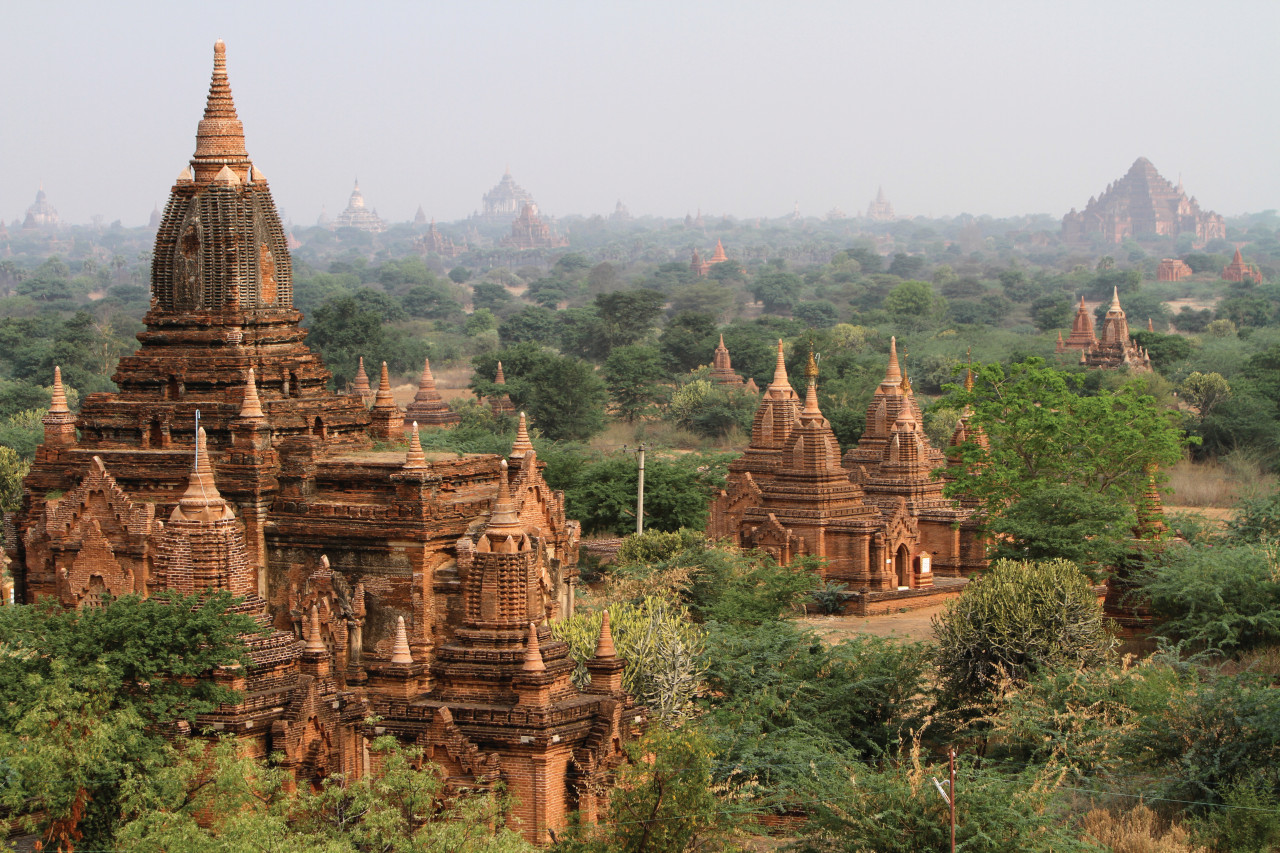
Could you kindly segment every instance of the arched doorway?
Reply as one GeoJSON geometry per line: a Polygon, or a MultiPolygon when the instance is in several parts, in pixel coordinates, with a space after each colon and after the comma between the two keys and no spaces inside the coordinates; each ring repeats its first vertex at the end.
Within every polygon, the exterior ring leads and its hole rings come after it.
{"type": "Polygon", "coordinates": [[[909,551],[906,545],[902,544],[896,549],[894,564],[895,575],[897,580],[897,586],[900,588],[911,586],[911,559],[909,551]]]}

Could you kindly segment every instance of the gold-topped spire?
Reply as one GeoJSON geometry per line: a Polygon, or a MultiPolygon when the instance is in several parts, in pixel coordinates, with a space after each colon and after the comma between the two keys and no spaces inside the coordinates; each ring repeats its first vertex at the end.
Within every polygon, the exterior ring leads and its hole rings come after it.
{"type": "Polygon", "coordinates": [[[909,377],[909,370],[906,370],[907,354],[904,349],[902,360],[903,366],[901,373],[902,377],[901,382],[901,389],[904,394],[909,395],[913,393],[909,377]]]}
{"type": "MultiPolygon", "coordinates": [[[[967,363],[966,370],[966,376],[964,384],[964,390],[971,393],[974,389],[974,378],[972,368],[971,348],[966,353],[966,359],[967,363]]],[[[1061,335],[1059,331],[1059,341],[1061,341],[1061,335]]]]}

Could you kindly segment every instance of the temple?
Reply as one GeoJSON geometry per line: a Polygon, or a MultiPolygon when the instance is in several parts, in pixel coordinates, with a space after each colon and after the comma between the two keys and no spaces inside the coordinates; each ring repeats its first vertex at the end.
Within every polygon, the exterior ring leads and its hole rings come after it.
{"type": "Polygon", "coordinates": [[[1180,259],[1162,259],[1157,266],[1157,281],[1180,281],[1189,278],[1194,274],[1190,266],[1180,259]]]}
{"type": "Polygon", "coordinates": [[[496,224],[508,224],[518,218],[526,206],[536,204],[533,196],[514,181],[508,168],[498,184],[484,195],[482,201],[482,210],[473,217],[483,221],[496,224]]]}
{"type": "MultiPolygon", "coordinates": [[[[151,303],[137,353],[120,361],[114,393],[90,394],[77,415],[68,409],[58,370],[44,433],[6,544],[19,601],[53,600],[68,608],[90,607],[122,594],[232,592],[268,632],[248,638],[250,667],[213,674],[245,697],[197,719],[197,727],[235,738],[250,756],[276,755],[299,781],[314,782],[338,773],[354,779],[367,770],[367,741],[384,730],[424,748],[456,788],[506,787],[514,802],[511,820],[531,841],[543,843],[576,812],[598,814],[624,742],[639,733],[644,714],[621,689],[621,666],[605,628],[584,690],[570,684],[567,646],[552,639],[545,622],[574,611],[578,525],[565,517],[563,495],[549,488],[525,430],[508,460],[498,456],[424,452],[414,423],[394,403],[384,364],[369,408],[362,388],[349,395],[327,391],[329,371],[306,346],[293,301],[290,256],[266,179],[249,158],[226,74],[224,45],[216,43],[211,86],[193,157],[172,188],[155,243],[151,303]]],[[[443,414],[428,366],[411,409],[429,423],[443,414]]]]}
{"type": "Polygon", "coordinates": [[[372,233],[379,233],[387,230],[386,224],[378,215],[376,210],[372,210],[367,207],[357,179],[354,185],[347,207],[333,221],[333,227],[338,228],[348,227],[372,233]]]}
{"type": "Polygon", "coordinates": [[[1055,352],[1060,354],[1072,350],[1080,351],[1080,363],[1090,368],[1111,369],[1126,367],[1133,372],[1147,372],[1152,370],[1148,353],[1130,336],[1127,318],[1120,304],[1117,289],[1113,288],[1113,299],[1103,320],[1101,338],[1095,334],[1093,318],[1086,307],[1082,296],[1070,335],[1065,342],[1059,332],[1055,352]]]}
{"type": "Polygon", "coordinates": [[[1096,238],[1103,243],[1118,245],[1126,239],[1176,238],[1184,234],[1191,235],[1194,246],[1199,247],[1213,239],[1226,239],[1225,221],[1221,215],[1201,209],[1196,199],[1187,197],[1180,182],[1176,188],[1160,175],[1149,160],[1139,156],[1125,176],[1109,185],[1101,196],[1091,198],[1082,213],[1073,209],[1063,217],[1062,237],[1068,243],[1087,243],[1096,238]]]}
{"type": "Polygon", "coordinates": [[[706,277],[713,266],[729,260],[720,239],[719,238],[710,258],[703,260],[695,247],[691,263],[691,272],[698,277],[706,277]]]}
{"type": "Polygon", "coordinates": [[[568,238],[557,234],[538,214],[537,205],[531,202],[524,205],[519,215],[511,225],[511,233],[500,241],[500,246],[522,250],[567,247],[569,244],[568,238]]]}
{"type": "Polygon", "coordinates": [[[60,226],[60,219],[58,213],[47,200],[47,196],[41,185],[38,189],[34,202],[26,211],[22,224],[22,230],[47,229],[52,229],[60,226]]]}
{"type": "Polygon", "coordinates": [[[1262,279],[1261,273],[1255,264],[1246,264],[1238,247],[1237,247],[1231,262],[1223,268],[1220,279],[1228,281],[1260,283],[1262,279]]]}
{"type": "Polygon", "coordinates": [[[879,187],[875,199],[869,203],[867,210],[866,217],[871,220],[888,222],[896,219],[893,207],[884,194],[882,187],[879,187]]]}
{"type": "Polygon", "coordinates": [[[744,379],[733,370],[729,353],[722,334],[713,355],[713,360],[709,378],[715,384],[732,388],[744,388],[744,379]]]}
{"type": "Polygon", "coordinates": [[[829,423],[817,403],[817,367],[811,354],[806,371],[806,392],[803,403],[790,385],[780,341],[777,366],[754,420],[751,441],[741,457],[730,464],[726,488],[711,504],[710,535],[763,550],[785,563],[804,555],[824,559],[823,577],[866,590],[924,589],[933,585],[933,575],[968,576],[986,567],[985,547],[970,509],[941,495],[945,483],[935,472],[947,462],[922,433],[920,410],[898,364],[895,343],[891,348],[888,370],[869,407],[866,431],[858,444],[842,457],[829,423]]]}
{"type": "Polygon", "coordinates": [[[417,251],[424,254],[435,254],[448,259],[456,258],[464,252],[464,248],[457,246],[452,239],[438,230],[435,219],[432,218],[426,231],[414,240],[414,246],[417,251]]]}

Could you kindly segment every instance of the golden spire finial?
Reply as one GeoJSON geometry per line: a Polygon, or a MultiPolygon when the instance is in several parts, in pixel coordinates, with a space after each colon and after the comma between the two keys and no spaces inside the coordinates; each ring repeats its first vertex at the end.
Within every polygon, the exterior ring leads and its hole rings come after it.
{"type": "Polygon", "coordinates": [[[906,367],[908,355],[904,348],[902,356],[901,387],[904,394],[912,394],[913,390],[910,383],[909,376],[909,371],[906,367]]]}
{"type": "Polygon", "coordinates": [[[974,380],[972,368],[971,348],[966,353],[966,359],[967,363],[964,390],[971,393],[974,389],[974,380]]]}

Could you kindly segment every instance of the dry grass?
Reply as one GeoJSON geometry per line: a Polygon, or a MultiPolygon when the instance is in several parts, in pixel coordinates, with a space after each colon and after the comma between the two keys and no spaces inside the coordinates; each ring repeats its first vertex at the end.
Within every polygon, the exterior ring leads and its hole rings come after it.
{"type": "Polygon", "coordinates": [[[1207,849],[1193,844],[1190,834],[1179,825],[1169,823],[1159,818],[1151,809],[1140,803],[1130,811],[1118,814],[1099,809],[1089,812],[1084,819],[1083,827],[1092,840],[1115,853],[1208,853],[1207,849]]]}
{"type": "Polygon", "coordinates": [[[1198,462],[1183,460],[1169,470],[1168,486],[1173,494],[1165,501],[1168,506],[1203,508],[1231,508],[1242,499],[1266,494],[1276,487],[1276,477],[1264,471],[1257,461],[1246,454],[1234,453],[1220,460],[1198,462]]]}
{"type": "Polygon", "coordinates": [[[647,420],[629,424],[618,422],[610,422],[604,431],[593,438],[590,443],[592,448],[609,453],[625,445],[632,449],[643,443],[651,447],[659,447],[671,450],[706,450],[741,451],[749,441],[749,436],[736,429],[724,438],[718,440],[705,438],[661,420],[647,420]]]}

